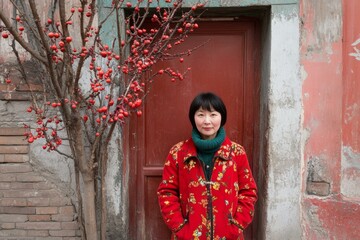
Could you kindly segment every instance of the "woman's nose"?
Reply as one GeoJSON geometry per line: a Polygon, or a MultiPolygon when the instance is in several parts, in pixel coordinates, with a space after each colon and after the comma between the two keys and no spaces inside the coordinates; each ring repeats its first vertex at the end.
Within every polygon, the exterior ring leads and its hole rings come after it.
{"type": "Polygon", "coordinates": [[[206,123],[210,123],[210,116],[205,116],[204,121],[206,123]]]}

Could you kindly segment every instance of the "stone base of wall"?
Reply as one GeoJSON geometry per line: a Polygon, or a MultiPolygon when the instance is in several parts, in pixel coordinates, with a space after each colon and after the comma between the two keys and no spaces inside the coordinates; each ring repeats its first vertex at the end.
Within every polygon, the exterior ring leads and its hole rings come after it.
{"type": "Polygon", "coordinates": [[[24,137],[24,129],[20,128],[0,128],[0,240],[8,239],[27,240],[80,240],[80,233],[75,211],[70,199],[62,194],[56,187],[33,169],[29,162],[29,146],[24,137]]]}

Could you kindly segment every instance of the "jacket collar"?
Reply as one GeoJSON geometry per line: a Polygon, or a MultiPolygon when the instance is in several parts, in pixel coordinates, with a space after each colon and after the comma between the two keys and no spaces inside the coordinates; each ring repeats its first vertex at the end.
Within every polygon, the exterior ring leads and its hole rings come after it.
{"type": "MultiPolygon", "coordinates": [[[[230,139],[227,137],[225,137],[225,139],[216,153],[214,154],[214,158],[219,158],[226,161],[230,160],[231,154],[231,147],[232,143],[230,139]]],[[[184,155],[183,162],[185,162],[193,158],[197,158],[197,153],[195,145],[192,139],[192,137],[185,142],[184,150],[185,148],[188,154],[184,155]]]]}

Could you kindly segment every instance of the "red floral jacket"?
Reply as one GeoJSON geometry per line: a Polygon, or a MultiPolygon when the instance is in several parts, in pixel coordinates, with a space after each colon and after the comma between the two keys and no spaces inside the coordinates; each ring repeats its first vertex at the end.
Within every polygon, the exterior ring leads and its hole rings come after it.
{"type": "Polygon", "coordinates": [[[257,199],[257,188],[251,172],[246,154],[243,147],[226,137],[221,146],[214,156],[214,166],[210,181],[206,181],[202,162],[197,157],[196,147],[191,139],[181,142],[172,147],[166,160],[163,172],[163,179],[158,188],[158,199],[162,215],[165,222],[172,232],[172,239],[185,240],[243,240],[243,230],[252,222],[254,211],[254,205],[257,199]]]}

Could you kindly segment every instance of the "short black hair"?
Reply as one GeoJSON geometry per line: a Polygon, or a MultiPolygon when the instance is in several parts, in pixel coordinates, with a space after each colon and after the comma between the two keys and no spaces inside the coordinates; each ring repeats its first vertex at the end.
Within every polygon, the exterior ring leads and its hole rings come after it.
{"type": "Polygon", "coordinates": [[[204,92],[206,93],[201,93],[196,96],[193,100],[190,106],[189,111],[189,119],[194,129],[195,128],[196,130],[195,117],[194,119],[195,113],[195,112],[201,108],[205,110],[211,111],[213,109],[221,114],[221,126],[224,126],[226,122],[227,116],[227,112],[226,107],[221,98],[213,93],[211,92],[204,92]]]}

